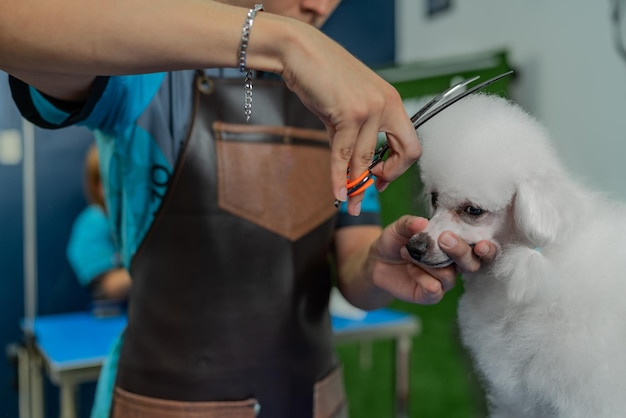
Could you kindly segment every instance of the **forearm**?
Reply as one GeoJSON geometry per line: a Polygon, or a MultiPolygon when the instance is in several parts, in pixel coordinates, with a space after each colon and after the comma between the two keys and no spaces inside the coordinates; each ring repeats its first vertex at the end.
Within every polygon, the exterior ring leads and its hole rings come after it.
{"type": "Polygon", "coordinates": [[[369,310],[383,307],[390,303],[393,298],[390,294],[376,285],[374,279],[378,263],[375,262],[375,255],[372,250],[374,244],[380,235],[381,228],[373,226],[365,226],[363,227],[348,227],[338,230],[336,239],[337,247],[337,260],[338,288],[346,299],[352,304],[360,308],[369,310]]]}
{"type": "Polygon", "coordinates": [[[2,15],[12,17],[3,20],[0,32],[3,66],[11,70],[47,71],[57,73],[90,74],[118,74],[157,71],[198,66],[209,63],[235,66],[239,36],[234,29],[244,21],[245,10],[203,0],[98,0],[90,2],[88,6],[80,0],[59,0],[52,2],[36,0],[4,0],[0,9],[2,15]]]}
{"type": "Polygon", "coordinates": [[[344,297],[353,305],[362,309],[369,310],[380,308],[389,304],[394,298],[387,292],[375,285],[373,281],[375,267],[370,258],[368,249],[363,251],[353,256],[350,261],[345,264],[338,273],[338,287],[344,297]]]}
{"type": "MultiPolygon", "coordinates": [[[[0,7],[0,31],[0,68],[28,82],[43,83],[56,78],[56,84],[73,84],[73,76],[87,84],[97,75],[113,75],[215,67],[237,67],[242,26],[248,9],[225,5],[214,1],[202,0],[98,0],[90,2],[88,6],[80,0],[60,0],[49,2],[38,0],[4,0],[0,7]]],[[[248,54],[248,63],[251,68],[280,73],[284,67],[284,56],[298,38],[294,33],[307,25],[279,16],[259,12],[253,26],[248,54]]]]}

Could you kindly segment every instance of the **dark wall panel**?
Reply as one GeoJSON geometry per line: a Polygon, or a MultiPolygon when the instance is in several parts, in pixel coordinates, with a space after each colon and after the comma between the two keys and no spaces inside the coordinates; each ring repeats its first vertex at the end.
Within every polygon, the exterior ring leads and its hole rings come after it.
{"type": "Polygon", "coordinates": [[[395,2],[391,0],[343,0],[323,28],[324,32],[337,41],[363,62],[373,67],[387,66],[395,63],[395,2]]]}

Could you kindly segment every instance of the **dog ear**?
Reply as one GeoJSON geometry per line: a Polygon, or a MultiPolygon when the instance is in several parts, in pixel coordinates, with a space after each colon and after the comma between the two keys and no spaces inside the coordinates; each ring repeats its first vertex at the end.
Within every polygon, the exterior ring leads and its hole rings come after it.
{"type": "Polygon", "coordinates": [[[516,226],[519,232],[534,246],[540,249],[548,246],[554,242],[561,227],[563,215],[559,207],[559,200],[560,190],[554,188],[552,179],[544,178],[537,181],[530,181],[524,182],[518,186],[515,197],[514,204],[514,217],[516,226]]]}
{"type": "Polygon", "coordinates": [[[501,256],[496,259],[493,267],[495,272],[495,277],[507,278],[507,294],[510,300],[517,303],[521,303],[525,301],[531,300],[538,296],[540,292],[545,292],[551,287],[551,282],[550,277],[555,277],[555,273],[552,268],[552,264],[538,251],[524,246],[514,246],[504,250],[501,256]]]}

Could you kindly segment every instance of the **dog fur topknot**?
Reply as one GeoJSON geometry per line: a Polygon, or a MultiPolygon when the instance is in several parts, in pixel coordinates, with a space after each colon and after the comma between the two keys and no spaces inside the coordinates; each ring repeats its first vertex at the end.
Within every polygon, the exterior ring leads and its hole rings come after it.
{"type": "Polygon", "coordinates": [[[459,302],[458,317],[461,338],[485,384],[492,418],[626,418],[626,212],[624,206],[574,180],[561,163],[546,131],[540,123],[515,104],[497,96],[474,94],[449,107],[423,126],[418,133],[423,145],[423,154],[419,162],[424,188],[432,203],[433,215],[426,230],[412,238],[406,248],[417,263],[438,266],[451,262],[436,244],[438,236],[444,230],[454,231],[471,244],[487,238],[500,248],[494,261],[474,273],[463,275],[464,293],[459,302]]]}

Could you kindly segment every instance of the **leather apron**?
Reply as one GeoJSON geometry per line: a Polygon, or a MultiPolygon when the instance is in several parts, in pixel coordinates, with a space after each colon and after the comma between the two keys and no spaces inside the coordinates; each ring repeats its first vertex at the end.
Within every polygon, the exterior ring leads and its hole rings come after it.
{"type": "Polygon", "coordinates": [[[133,285],[126,330],[118,368],[113,409],[113,418],[229,417],[302,418],[344,417],[346,410],[340,367],[334,350],[332,330],[327,306],[331,283],[329,258],[336,220],[330,184],[328,138],[323,126],[279,80],[256,80],[254,84],[254,109],[250,124],[243,119],[243,87],[240,79],[210,79],[200,73],[196,80],[192,123],[166,193],[152,226],[132,262],[133,285]]]}

